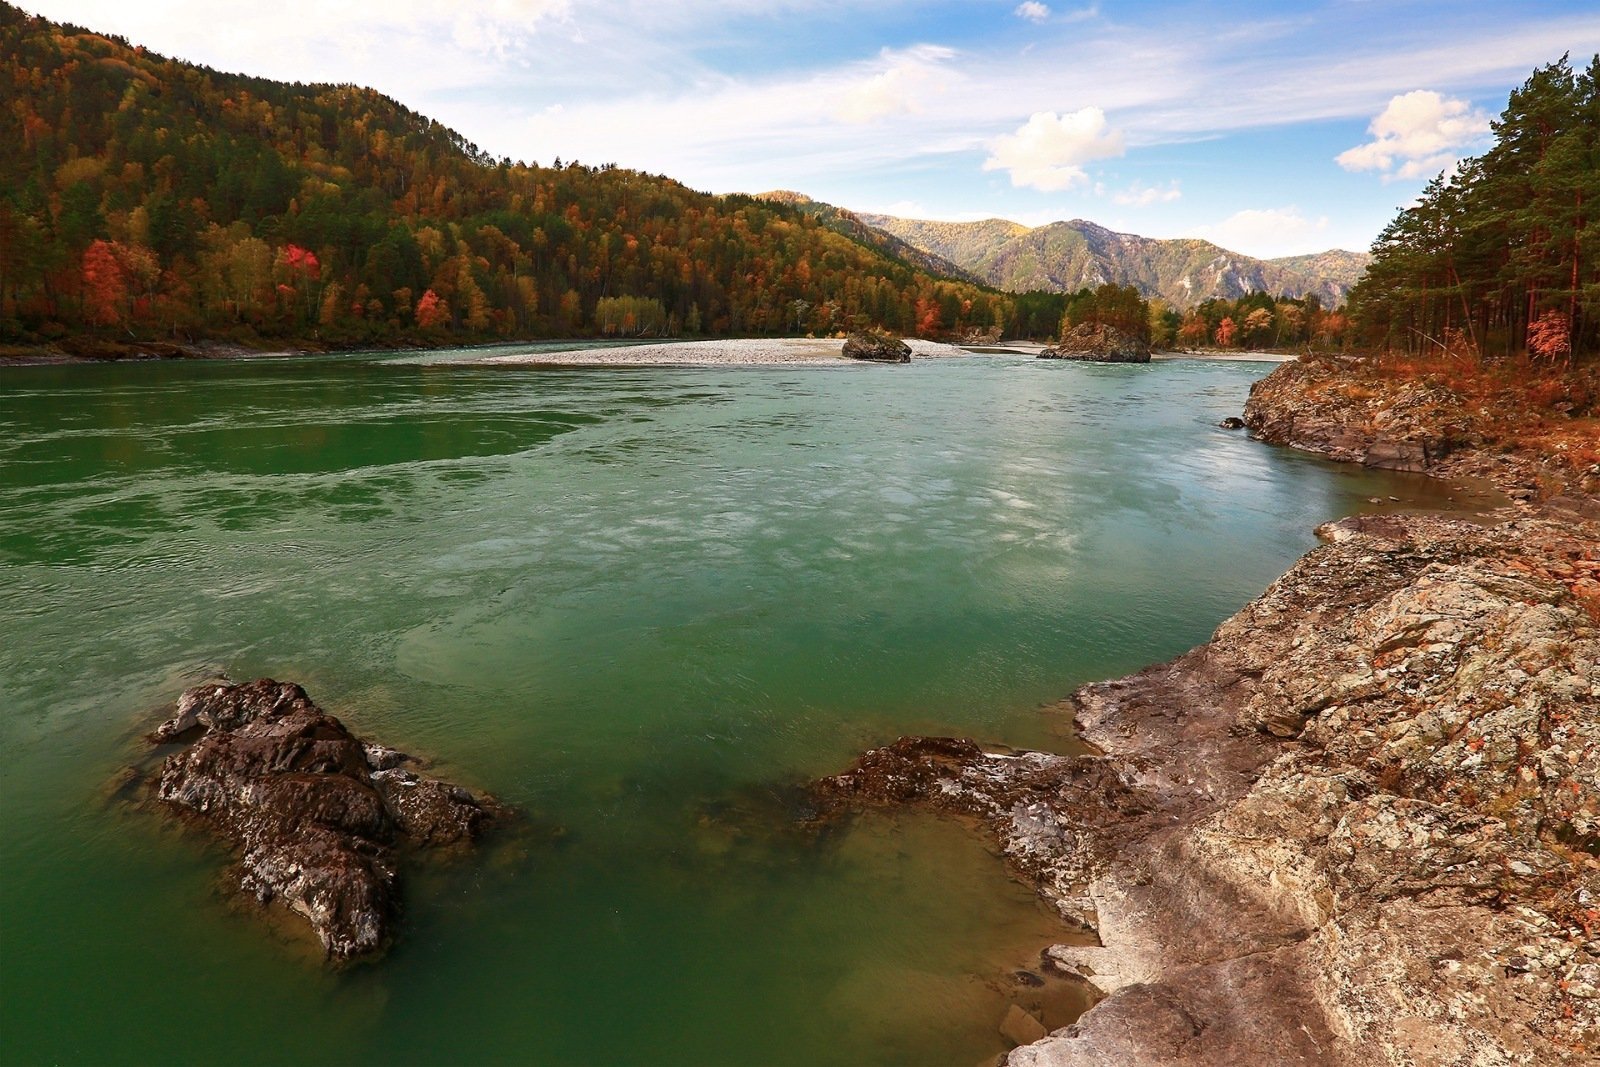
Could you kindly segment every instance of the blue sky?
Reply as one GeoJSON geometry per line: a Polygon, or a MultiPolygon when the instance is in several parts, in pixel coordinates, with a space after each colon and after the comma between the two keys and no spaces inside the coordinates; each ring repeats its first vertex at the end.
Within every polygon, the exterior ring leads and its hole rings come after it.
{"type": "Polygon", "coordinates": [[[1151,0],[903,2],[899,0],[288,0],[19,0],[36,13],[123,35],[157,51],[223,68],[285,79],[369,84],[454,127],[495,155],[548,163],[557,157],[640,168],[716,192],[792,189],[857,210],[946,219],[1009,218],[1032,225],[1077,217],[1148,237],[1200,236],[1260,257],[1365,246],[1433,174],[1488,144],[1488,123],[1533,68],[1570,51],[1578,65],[1600,50],[1600,5],[1591,0],[1306,0],[1296,4],[1151,0]]]}

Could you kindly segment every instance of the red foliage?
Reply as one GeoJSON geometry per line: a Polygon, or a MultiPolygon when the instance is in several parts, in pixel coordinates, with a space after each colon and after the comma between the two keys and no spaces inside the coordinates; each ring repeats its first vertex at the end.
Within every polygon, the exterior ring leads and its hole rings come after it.
{"type": "Polygon", "coordinates": [[[315,254],[309,250],[291,243],[283,250],[283,261],[292,276],[312,280],[319,279],[321,270],[320,263],[315,254]]]}
{"type": "Polygon", "coordinates": [[[416,323],[420,328],[430,329],[443,323],[449,314],[448,305],[440,299],[434,290],[430,288],[419,298],[415,310],[416,323]]]}
{"type": "Polygon", "coordinates": [[[126,314],[128,299],[128,282],[112,243],[96,239],[83,252],[82,269],[86,314],[90,321],[99,325],[113,325],[122,321],[126,314]]]}
{"type": "Polygon", "coordinates": [[[1530,354],[1539,357],[1553,359],[1569,356],[1571,349],[1571,332],[1570,323],[1566,316],[1558,311],[1550,310],[1529,326],[1527,334],[1527,347],[1530,354]]]}
{"type": "Polygon", "coordinates": [[[1224,347],[1230,347],[1234,342],[1237,331],[1236,325],[1231,317],[1225,317],[1219,323],[1215,332],[1215,340],[1218,345],[1224,347]]]}

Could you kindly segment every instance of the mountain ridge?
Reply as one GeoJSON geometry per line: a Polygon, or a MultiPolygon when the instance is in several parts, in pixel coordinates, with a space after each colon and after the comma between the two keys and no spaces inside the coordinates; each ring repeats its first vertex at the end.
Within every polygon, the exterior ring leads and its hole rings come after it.
{"type": "Polygon", "coordinates": [[[910,245],[950,261],[983,282],[1011,292],[1044,291],[1069,292],[1108,283],[1135,286],[1146,298],[1158,297],[1183,310],[1210,298],[1235,299],[1256,290],[1297,298],[1315,294],[1329,308],[1342,303],[1370,259],[1368,254],[1335,249],[1315,254],[1264,259],[1244,255],[1199,238],[1160,239],[1119,232],[1082,218],[1033,227],[999,218],[968,222],[944,222],[859,212],[860,220],[910,245]]]}

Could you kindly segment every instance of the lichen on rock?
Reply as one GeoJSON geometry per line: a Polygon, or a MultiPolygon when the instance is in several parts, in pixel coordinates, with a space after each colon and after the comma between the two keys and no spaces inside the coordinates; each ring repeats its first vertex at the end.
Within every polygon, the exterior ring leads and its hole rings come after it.
{"type": "Polygon", "coordinates": [[[902,739],[815,788],[823,811],[834,815],[877,803],[918,804],[973,820],[993,834],[1008,862],[1070,918],[1094,925],[1102,945],[1051,949],[1054,966],[1082,976],[1107,997],[1073,1025],[1010,1055],[1012,1067],[1069,1067],[1081,1064],[1238,1064],[1589,1063],[1600,1040],[1600,603],[1587,583],[1600,571],[1600,524],[1530,515],[1489,527],[1447,517],[1389,516],[1348,519],[1322,529],[1325,541],[1196,649],[1166,665],[1079,690],[1065,706],[1098,754],[1072,757],[987,750],[963,739],[902,739]]]}

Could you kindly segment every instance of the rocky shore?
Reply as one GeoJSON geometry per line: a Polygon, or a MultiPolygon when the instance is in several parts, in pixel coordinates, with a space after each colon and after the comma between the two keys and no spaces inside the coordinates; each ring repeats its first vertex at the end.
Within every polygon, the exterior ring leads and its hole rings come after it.
{"type": "Polygon", "coordinates": [[[1593,1063],[1600,1054],[1600,523],[1590,519],[1583,473],[1512,450],[1485,454],[1402,387],[1362,397],[1367,417],[1324,418],[1322,367],[1288,363],[1258,385],[1245,417],[1258,434],[1350,459],[1388,461],[1399,442],[1418,443],[1424,469],[1485,474],[1513,491],[1532,478],[1536,494],[1489,526],[1443,516],[1370,516],[1340,520],[1318,530],[1324,542],[1190,654],[1124,679],[1083,687],[1062,706],[1096,754],[1075,757],[987,748],[966,739],[903,738],[814,789],[826,818],[885,804],[922,806],[971,821],[993,836],[1014,872],[1035,884],[1069,921],[1097,932],[1100,946],[1048,949],[1045,964],[1087,982],[1105,997],[1076,1023],[1010,1053],[1011,1067],[1159,1064],[1483,1065],[1593,1063]],[[1417,413],[1415,430],[1393,434],[1408,410],[1417,413]]]}
{"type": "Polygon", "coordinates": [[[189,689],[178,701],[177,714],[154,731],[153,744],[185,746],[164,758],[155,794],[166,810],[193,820],[231,844],[238,856],[228,880],[262,905],[280,904],[308,921],[330,961],[345,961],[378,953],[392,941],[398,912],[400,858],[411,851],[469,845],[491,821],[508,814],[492,799],[416,772],[412,756],[354,737],[340,721],[319,709],[299,685],[264,679],[242,685],[212,684],[189,689]]]}

